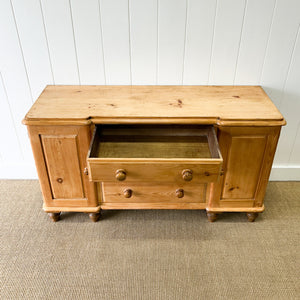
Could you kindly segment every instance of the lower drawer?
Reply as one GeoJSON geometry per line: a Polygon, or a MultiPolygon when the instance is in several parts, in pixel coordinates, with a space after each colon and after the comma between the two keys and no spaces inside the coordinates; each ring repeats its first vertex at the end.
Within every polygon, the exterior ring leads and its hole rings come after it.
{"type": "Polygon", "coordinates": [[[206,196],[207,184],[182,184],[170,183],[166,184],[146,183],[115,183],[105,182],[101,183],[102,197],[102,202],[105,203],[206,203],[206,196]]]}

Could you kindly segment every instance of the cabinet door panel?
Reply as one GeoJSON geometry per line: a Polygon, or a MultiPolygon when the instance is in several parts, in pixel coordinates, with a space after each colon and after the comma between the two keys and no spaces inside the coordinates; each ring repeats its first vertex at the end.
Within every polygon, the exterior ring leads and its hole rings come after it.
{"type": "Polygon", "coordinates": [[[88,177],[84,172],[86,166],[86,159],[91,137],[91,127],[86,125],[80,126],[50,126],[28,126],[28,130],[34,155],[44,200],[44,208],[48,211],[56,207],[68,209],[69,208],[80,207],[84,211],[84,207],[94,207],[98,206],[98,202],[94,183],[89,182],[88,177]]]}
{"type": "Polygon", "coordinates": [[[41,137],[45,159],[50,181],[52,193],[54,199],[84,198],[83,185],[80,170],[79,160],[78,160],[77,135],[54,136],[52,135],[42,135],[41,137]]]}
{"type": "Polygon", "coordinates": [[[255,196],[256,189],[266,145],[266,136],[237,136],[233,138],[232,136],[230,150],[228,156],[227,170],[224,182],[222,197],[224,199],[253,199],[255,196]]]}
{"type": "Polygon", "coordinates": [[[211,193],[209,200],[208,209],[224,211],[245,211],[254,207],[262,208],[265,193],[281,128],[279,127],[221,127],[218,128],[218,140],[223,159],[224,176],[216,183],[212,184],[211,193]]]}

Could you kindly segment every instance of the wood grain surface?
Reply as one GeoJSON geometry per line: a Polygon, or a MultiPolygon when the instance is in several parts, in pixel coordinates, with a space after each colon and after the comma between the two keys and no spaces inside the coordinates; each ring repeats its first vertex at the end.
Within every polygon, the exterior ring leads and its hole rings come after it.
{"type": "Polygon", "coordinates": [[[103,195],[103,203],[171,203],[206,203],[206,184],[178,184],[171,182],[164,184],[153,184],[153,182],[143,183],[113,183],[106,182],[102,183],[103,195]],[[180,188],[184,191],[183,197],[179,198],[176,194],[176,190],[180,188]],[[132,190],[132,195],[126,198],[123,192],[128,189],[132,190]]]}
{"type": "MultiPolygon", "coordinates": [[[[54,207],[60,207],[71,208],[72,212],[77,207],[93,207],[98,205],[98,200],[96,197],[96,191],[94,183],[89,182],[88,177],[84,172],[86,165],[86,157],[91,137],[91,131],[90,126],[28,126],[28,131],[30,139],[38,173],[45,206],[49,208],[54,207]]],[[[53,210],[49,212],[61,211],[56,208],[53,210]]]]}
{"type": "Polygon", "coordinates": [[[61,124],[76,124],[76,122],[101,123],[151,122],[158,123],[187,123],[232,125],[232,121],[236,125],[243,125],[251,123],[254,125],[264,123],[268,126],[275,125],[284,125],[286,121],[265,93],[261,87],[257,86],[47,86],[24,119],[24,124],[56,124],[57,120],[61,124]]]}

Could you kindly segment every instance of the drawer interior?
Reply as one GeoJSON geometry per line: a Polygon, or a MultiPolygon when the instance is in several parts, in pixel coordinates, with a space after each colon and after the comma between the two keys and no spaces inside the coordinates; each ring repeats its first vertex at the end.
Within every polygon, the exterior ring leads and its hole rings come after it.
{"type": "Polygon", "coordinates": [[[89,158],[142,158],[149,159],[153,158],[170,159],[183,159],[222,158],[219,150],[215,133],[213,126],[205,126],[161,125],[157,126],[149,125],[96,125],[93,142],[90,149],[89,158]]]}

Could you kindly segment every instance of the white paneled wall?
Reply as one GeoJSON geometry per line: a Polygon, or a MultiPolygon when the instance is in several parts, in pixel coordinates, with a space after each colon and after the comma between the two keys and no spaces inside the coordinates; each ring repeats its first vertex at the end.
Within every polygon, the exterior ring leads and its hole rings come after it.
{"type": "Polygon", "coordinates": [[[272,179],[291,180],[300,180],[300,0],[114,0],[0,0],[0,178],[36,178],[36,173],[25,126],[21,124],[21,120],[32,104],[47,84],[117,84],[128,85],[132,84],[205,85],[262,85],[268,94],[287,119],[288,125],[283,129],[275,159],[272,175],[272,179]]]}
{"type": "Polygon", "coordinates": [[[74,35],[77,54],[77,60],[79,72],[80,83],[89,85],[93,84],[97,85],[101,85],[105,84],[104,58],[103,54],[102,31],[100,17],[100,8],[98,0],[88,0],[84,1],[80,0],[70,0],[74,31],[74,35]]]}
{"type": "Polygon", "coordinates": [[[158,0],[152,0],[144,1],[138,0],[133,0],[129,2],[130,39],[131,71],[132,79],[132,84],[137,85],[143,84],[148,85],[155,85],[157,78],[157,42],[158,34],[157,36],[158,24],[158,0]]]}

